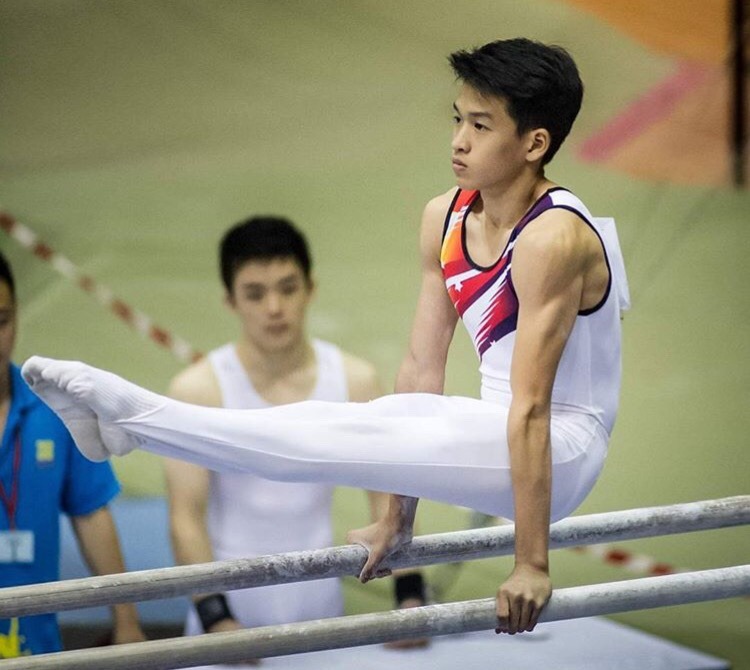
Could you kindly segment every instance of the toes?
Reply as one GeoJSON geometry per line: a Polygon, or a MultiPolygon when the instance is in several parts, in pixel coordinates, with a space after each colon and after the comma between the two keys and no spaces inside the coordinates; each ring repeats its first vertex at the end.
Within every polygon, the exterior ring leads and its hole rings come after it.
{"type": "Polygon", "coordinates": [[[32,386],[40,380],[42,371],[44,370],[51,361],[51,359],[47,359],[39,356],[32,356],[24,363],[21,369],[22,376],[29,385],[32,386]]]}
{"type": "MultiPolygon", "coordinates": [[[[104,442],[96,414],[81,398],[91,386],[85,371],[87,367],[81,363],[60,361],[32,355],[24,364],[21,371],[25,380],[36,394],[62,419],[80,451],[90,460],[99,462],[108,459],[111,454],[104,442]]],[[[117,447],[126,453],[133,448],[122,445],[120,440],[117,447]]]]}
{"type": "Polygon", "coordinates": [[[32,355],[24,364],[21,369],[22,376],[29,386],[36,392],[40,394],[56,391],[59,395],[61,393],[74,392],[78,389],[68,387],[81,376],[83,364],[72,362],[64,362],[32,355]]]}
{"type": "Polygon", "coordinates": [[[57,386],[62,390],[77,396],[81,395],[91,388],[92,382],[87,371],[89,367],[79,362],[59,361],[51,361],[41,372],[41,378],[48,382],[57,386]]]}

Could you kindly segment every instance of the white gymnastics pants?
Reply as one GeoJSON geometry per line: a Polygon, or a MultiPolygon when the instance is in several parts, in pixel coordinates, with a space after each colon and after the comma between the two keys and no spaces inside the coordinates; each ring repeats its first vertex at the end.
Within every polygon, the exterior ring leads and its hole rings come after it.
{"type": "MultiPolygon", "coordinates": [[[[466,398],[419,393],[390,395],[365,403],[309,401],[263,409],[244,410],[204,407],[179,402],[147,391],[111,373],[80,363],[32,357],[23,367],[23,375],[32,388],[62,417],[84,455],[100,460],[138,447],[161,455],[189,461],[214,470],[245,471],[271,480],[336,484],[441,501],[508,518],[514,517],[507,430],[508,410],[503,404],[466,398]]],[[[598,477],[606,455],[608,432],[590,415],[553,409],[551,423],[552,521],[568,515],[583,501],[598,477]]]]}
{"type": "MultiPolygon", "coordinates": [[[[234,410],[198,407],[169,400],[159,408],[116,424],[135,437],[141,448],[163,455],[189,461],[214,470],[246,471],[268,479],[292,482],[320,482],[402,494],[465,506],[489,514],[513,518],[513,502],[507,434],[507,408],[486,401],[429,394],[401,394],[382,397],[367,404],[311,401],[256,410],[234,410]]],[[[551,430],[553,486],[551,513],[554,521],[568,515],[581,503],[594,484],[604,464],[608,434],[593,418],[577,413],[553,414],[551,430]]]]}

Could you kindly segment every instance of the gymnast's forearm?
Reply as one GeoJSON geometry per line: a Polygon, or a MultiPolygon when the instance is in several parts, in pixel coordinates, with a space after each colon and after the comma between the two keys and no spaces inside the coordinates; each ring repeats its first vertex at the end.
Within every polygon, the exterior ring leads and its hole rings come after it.
{"type": "Polygon", "coordinates": [[[515,548],[515,565],[527,565],[545,572],[549,570],[548,553],[551,497],[550,417],[548,408],[540,407],[522,408],[512,404],[508,421],[508,441],[510,454],[516,531],[515,548]]]}
{"type": "Polygon", "coordinates": [[[397,375],[394,389],[394,393],[413,393],[417,392],[442,394],[444,390],[445,366],[432,364],[429,359],[421,360],[419,354],[410,347],[399,368],[397,375]]]}

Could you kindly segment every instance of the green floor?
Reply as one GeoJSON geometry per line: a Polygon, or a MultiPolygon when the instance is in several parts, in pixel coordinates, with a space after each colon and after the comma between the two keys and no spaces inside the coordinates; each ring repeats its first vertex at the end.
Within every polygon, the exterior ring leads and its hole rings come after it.
{"type": "MultiPolygon", "coordinates": [[[[290,216],[307,230],[316,256],[319,292],[311,317],[311,331],[374,361],[389,386],[405,344],[417,286],[416,232],[423,203],[452,184],[448,147],[453,83],[444,58],[453,49],[520,34],[568,46],[579,62],[588,90],[580,121],[549,175],[578,193],[596,214],[617,217],[635,306],[624,322],[624,374],[621,411],[605,473],[581,513],[721,497],[749,492],[750,301],[748,295],[750,231],[748,194],[637,181],[576,160],[574,148],[629,101],[673,70],[673,61],[647,51],[609,27],[559,1],[411,2],[200,2],[196,0],[77,1],[5,0],[0,8],[0,204],[103,285],[203,351],[234,337],[234,323],[222,306],[214,259],[218,237],[228,225],[251,213],[276,212],[290,216]]],[[[158,391],[181,366],[169,352],[141,339],[90,298],[9,239],[0,239],[18,274],[22,312],[18,359],[34,353],[79,358],[114,370],[158,391]]],[[[734,661],[734,668],[750,669],[750,600],[738,600],[624,615],[616,619],[734,661]]],[[[628,548],[682,567],[707,568],[748,562],[750,532],[738,529],[629,543],[628,548]]],[[[509,564],[491,560],[434,575],[452,600],[492,595],[509,564]]],[[[553,555],[553,576],[558,586],[629,578],[629,574],[564,550],[553,555]]],[[[161,491],[159,463],[138,454],[116,464],[130,496],[161,491]]],[[[473,395],[477,390],[476,359],[461,332],[450,362],[448,391],[473,395]]],[[[462,527],[469,521],[465,512],[425,503],[421,520],[423,533],[462,527]]],[[[383,585],[347,589],[350,612],[388,606],[383,585]]],[[[341,492],[336,521],[341,532],[366,516],[359,492],[341,492]]]]}

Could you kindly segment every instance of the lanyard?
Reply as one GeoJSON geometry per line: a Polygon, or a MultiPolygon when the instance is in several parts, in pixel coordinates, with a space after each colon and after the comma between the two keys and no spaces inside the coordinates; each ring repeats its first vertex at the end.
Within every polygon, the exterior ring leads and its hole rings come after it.
{"type": "Polygon", "coordinates": [[[10,496],[9,497],[1,480],[0,483],[0,497],[6,510],[9,522],[9,526],[10,530],[15,530],[16,512],[18,504],[18,493],[20,476],[21,454],[21,450],[20,429],[17,429],[15,435],[13,465],[10,496]]]}

